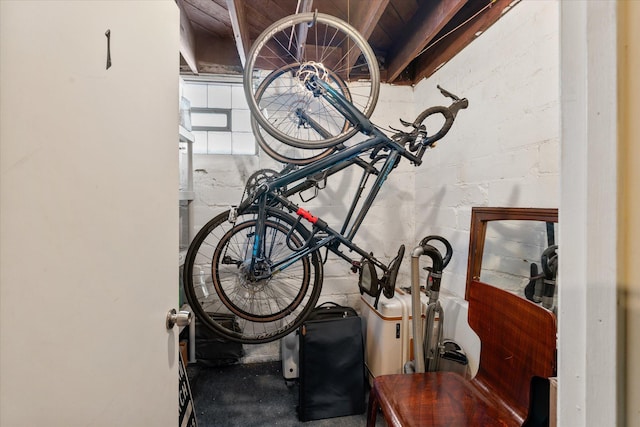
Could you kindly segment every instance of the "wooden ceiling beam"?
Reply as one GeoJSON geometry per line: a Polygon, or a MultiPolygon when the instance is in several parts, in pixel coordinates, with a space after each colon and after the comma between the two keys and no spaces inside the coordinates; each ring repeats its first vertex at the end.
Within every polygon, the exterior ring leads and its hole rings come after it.
{"type": "Polygon", "coordinates": [[[229,14],[225,4],[222,6],[211,0],[181,0],[191,22],[193,29],[197,32],[203,31],[215,37],[226,37],[233,38],[233,32],[230,23],[229,14]]]}
{"type": "Polygon", "coordinates": [[[176,1],[180,11],[180,53],[189,68],[194,74],[198,74],[197,62],[196,59],[195,36],[194,32],[185,10],[184,9],[183,0],[176,1]]]}
{"type": "Polygon", "coordinates": [[[413,80],[413,84],[415,84],[424,78],[428,77],[457,54],[487,29],[512,7],[511,4],[514,0],[494,0],[487,8],[471,20],[448,36],[449,40],[444,43],[438,43],[429,48],[421,57],[417,58],[416,67],[416,73],[413,80]]]}
{"type": "MultiPolygon", "coordinates": [[[[385,10],[390,0],[372,0],[360,2],[360,6],[359,9],[355,11],[351,24],[363,37],[366,41],[367,40],[376,27],[381,16],[385,10]]],[[[347,63],[351,65],[355,64],[360,52],[354,51],[348,53],[347,63]]]]}
{"type": "Polygon", "coordinates": [[[242,73],[242,66],[240,62],[234,41],[229,38],[224,38],[214,37],[202,32],[196,33],[196,44],[198,47],[197,53],[198,57],[198,68],[200,73],[212,73],[233,74],[242,73]]]}
{"type": "Polygon", "coordinates": [[[430,2],[424,2],[415,14],[404,32],[407,36],[396,44],[396,54],[392,57],[388,59],[388,82],[394,81],[411,62],[455,15],[468,0],[446,0],[448,1],[430,2]]]}
{"type": "Polygon", "coordinates": [[[351,24],[365,39],[368,39],[376,27],[381,16],[389,4],[389,0],[372,0],[360,2],[359,10],[355,11],[351,24]]]}
{"type": "Polygon", "coordinates": [[[243,1],[239,0],[226,0],[233,31],[236,47],[243,69],[246,62],[246,56],[249,50],[250,42],[249,30],[244,7],[243,1]]]}

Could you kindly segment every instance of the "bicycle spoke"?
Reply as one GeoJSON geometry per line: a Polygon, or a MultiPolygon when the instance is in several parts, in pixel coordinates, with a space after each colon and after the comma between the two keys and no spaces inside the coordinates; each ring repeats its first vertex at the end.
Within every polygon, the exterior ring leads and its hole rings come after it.
{"type": "Polygon", "coordinates": [[[222,214],[215,218],[198,233],[187,254],[184,277],[186,295],[196,314],[206,325],[227,338],[247,343],[268,342],[285,335],[302,321],[308,311],[312,309],[320,293],[322,266],[316,254],[310,254],[300,258],[276,274],[271,274],[271,266],[283,259],[288,259],[294,252],[287,244],[287,238],[294,247],[301,247],[305,240],[306,230],[296,223],[295,219],[279,210],[267,208],[266,227],[260,256],[252,260],[253,244],[256,238],[256,219],[257,207],[251,207],[232,224],[227,221],[228,214],[222,214]]]}
{"type": "MultiPolygon", "coordinates": [[[[351,86],[358,87],[358,98],[345,97],[367,116],[371,114],[377,100],[379,88],[379,73],[375,56],[365,40],[350,26],[337,18],[322,14],[306,13],[285,18],[273,24],[255,41],[249,54],[245,70],[245,90],[251,111],[263,130],[282,142],[301,149],[333,147],[349,138],[357,131],[332,104],[311,87],[315,86],[309,78],[312,74],[330,84],[332,79],[342,79],[351,86]],[[295,110],[303,111],[322,127],[321,131],[301,122],[295,110]],[[280,69],[288,70],[278,81],[269,81],[270,74],[280,69]],[[268,82],[266,88],[260,89],[264,82],[268,82]]],[[[347,91],[338,90],[344,96],[347,91]]]]}

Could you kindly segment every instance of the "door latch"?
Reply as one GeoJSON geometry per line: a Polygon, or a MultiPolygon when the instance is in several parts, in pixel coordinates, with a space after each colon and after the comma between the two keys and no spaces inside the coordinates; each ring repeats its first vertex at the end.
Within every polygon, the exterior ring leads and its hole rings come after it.
{"type": "Polygon", "coordinates": [[[178,312],[174,309],[172,309],[167,313],[166,322],[166,328],[169,330],[173,328],[176,324],[180,327],[184,327],[190,325],[193,316],[191,311],[182,311],[178,312]]]}

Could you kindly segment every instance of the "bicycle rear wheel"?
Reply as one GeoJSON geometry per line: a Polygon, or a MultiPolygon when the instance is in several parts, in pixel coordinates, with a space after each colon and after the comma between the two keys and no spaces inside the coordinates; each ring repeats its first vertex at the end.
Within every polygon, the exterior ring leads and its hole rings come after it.
{"type": "MultiPolygon", "coordinates": [[[[278,273],[261,280],[252,279],[248,271],[254,241],[257,207],[252,206],[232,223],[228,221],[229,211],[220,214],[203,227],[194,239],[186,255],[183,277],[186,298],[195,314],[203,324],[228,339],[250,344],[270,342],[286,335],[301,324],[318,300],[322,283],[322,264],[317,253],[313,253],[294,262],[278,273]]],[[[260,262],[260,267],[266,272],[276,263],[302,247],[309,233],[302,225],[296,223],[294,218],[280,210],[267,208],[266,229],[264,242],[265,256],[260,262]]]]}
{"type": "Polygon", "coordinates": [[[275,160],[282,163],[302,166],[321,159],[331,154],[335,151],[335,147],[316,149],[302,149],[285,144],[275,138],[262,129],[253,116],[251,122],[252,129],[257,142],[261,149],[268,155],[275,160]]]}
{"type": "Polygon", "coordinates": [[[334,146],[351,137],[358,129],[352,124],[321,95],[313,81],[318,78],[332,86],[331,74],[335,75],[347,83],[351,96],[350,102],[367,117],[373,112],[379,93],[379,71],[375,55],[366,41],[352,26],[332,16],[318,13],[303,13],[286,17],[274,23],[262,33],[254,43],[248,55],[244,76],[245,92],[251,112],[262,127],[278,140],[299,148],[326,148],[334,146]],[[261,96],[256,94],[263,83],[275,70],[291,67],[274,82],[265,86],[261,96]]]}

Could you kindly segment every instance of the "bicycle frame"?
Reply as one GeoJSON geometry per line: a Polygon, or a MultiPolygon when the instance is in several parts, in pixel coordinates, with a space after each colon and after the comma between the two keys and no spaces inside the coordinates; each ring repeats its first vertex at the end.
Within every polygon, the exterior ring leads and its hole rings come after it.
{"type": "MultiPolygon", "coordinates": [[[[325,246],[332,252],[350,263],[355,270],[361,264],[339,250],[340,244],[345,246],[387,273],[388,267],[352,242],[386,179],[401,157],[407,158],[417,166],[421,163],[421,159],[374,127],[372,123],[340,94],[323,82],[318,80],[318,91],[330,101],[354,126],[358,126],[364,134],[372,135],[369,139],[350,147],[333,153],[325,158],[288,173],[271,181],[263,183],[253,196],[243,201],[236,210],[240,213],[257,200],[259,210],[256,227],[250,272],[256,280],[264,279],[280,271],[300,259],[325,246]],[[333,229],[325,222],[278,193],[282,189],[293,183],[320,173],[332,174],[358,162],[365,168],[363,178],[377,171],[377,177],[347,233],[347,228],[355,211],[359,198],[359,193],[354,200],[340,232],[333,229]],[[264,239],[267,203],[269,199],[276,200],[289,211],[298,215],[298,223],[302,217],[313,225],[311,238],[301,248],[297,248],[290,256],[270,266],[269,272],[257,275],[254,267],[266,251],[263,247],[266,243],[264,239]],[[372,170],[361,164],[370,165],[358,157],[372,149],[389,149],[385,161],[379,171],[372,166],[372,170]],[[315,238],[319,231],[327,235],[320,238],[315,238]]],[[[303,183],[295,188],[311,187],[303,183]]]]}

